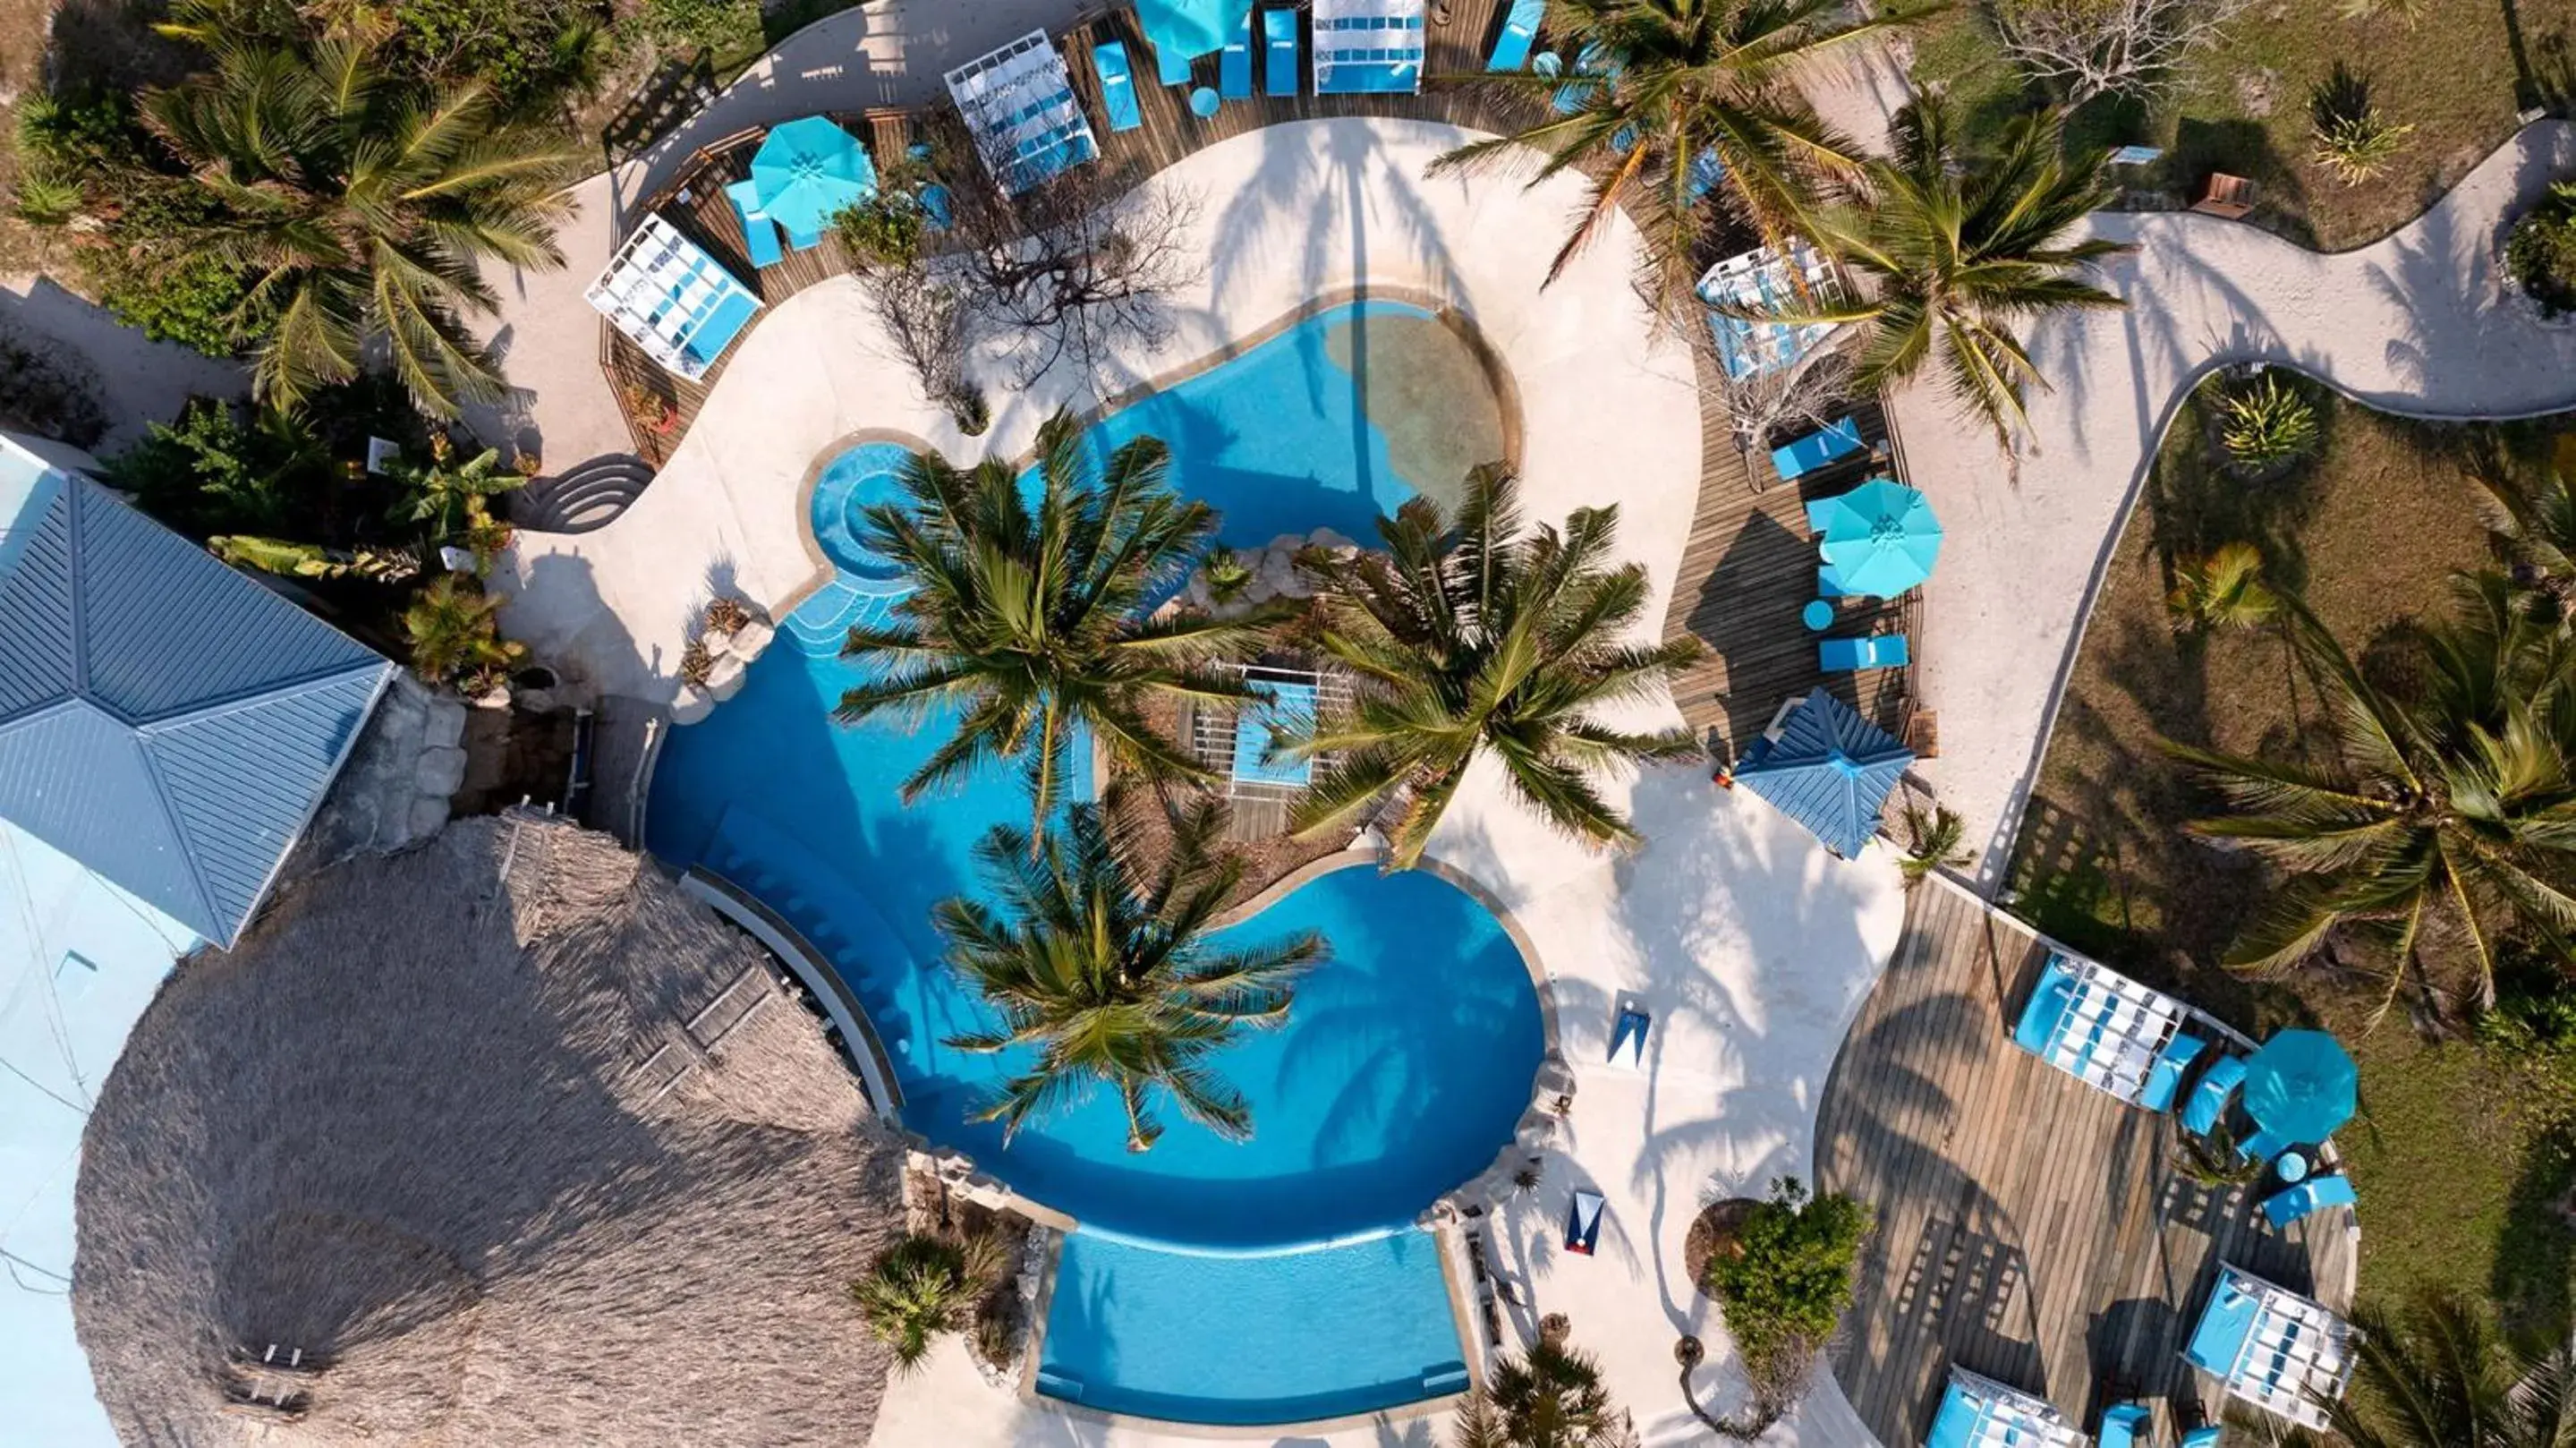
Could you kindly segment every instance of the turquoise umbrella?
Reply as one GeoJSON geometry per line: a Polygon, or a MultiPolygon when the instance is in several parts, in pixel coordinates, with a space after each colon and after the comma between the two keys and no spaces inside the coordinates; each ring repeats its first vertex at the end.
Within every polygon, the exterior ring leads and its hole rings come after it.
{"type": "Polygon", "coordinates": [[[752,161],[751,176],[763,215],[785,228],[792,237],[817,235],[834,214],[875,194],[877,172],[861,144],[826,117],[810,115],[773,128],[764,139],[752,161]]]}
{"type": "Polygon", "coordinates": [[[1137,10],[1144,34],[1159,54],[1192,59],[1219,50],[1240,25],[1251,7],[1251,0],[1138,0],[1137,10]]]}
{"type": "Polygon", "coordinates": [[[2357,1067],[2333,1035],[2318,1030],[2298,1029],[2277,1033],[2249,1058],[2242,1092],[2246,1112],[2268,1134],[2292,1143],[2319,1143],[2352,1118],[2357,1108],[2357,1067]]]}
{"type": "Polygon", "coordinates": [[[1895,597],[1927,580],[1942,543],[1942,530],[1923,494],[1914,489],[1883,478],[1870,480],[1853,491],[1814,505],[1809,512],[1823,537],[1821,556],[1847,593],[1895,597]]]}

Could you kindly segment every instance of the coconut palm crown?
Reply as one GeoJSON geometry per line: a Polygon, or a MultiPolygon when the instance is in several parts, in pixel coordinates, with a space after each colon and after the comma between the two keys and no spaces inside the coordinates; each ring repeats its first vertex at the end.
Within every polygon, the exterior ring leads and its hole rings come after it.
{"type": "Polygon", "coordinates": [[[1240,857],[1221,849],[1224,807],[1210,797],[1165,807],[1160,825],[1169,847],[1149,849],[1118,791],[1101,801],[1072,806],[1061,829],[1040,841],[1010,826],[997,826],[977,848],[995,904],[961,896],[939,902],[933,919],[948,943],[948,962],[1001,1017],[997,1029],[955,1037],[948,1044],[973,1053],[1032,1048],[1037,1054],[975,1119],[1003,1123],[1007,1140],[1032,1118],[1076,1105],[1098,1087],[1115,1091],[1126,1114],[1130,1150],[1147,1151],[1163,1133],[1153,1103],[1166,1097],[1182,1114],[1228,1139],[1247,1139],[1253,1127],[1249,1104],[1209,1064],[1239,1032],[1285,1022],[1296,976],[1326,958],[1326,943],[1312,931],[1257,945],[1216,945],[1207,936],[1244,871],[1240,857]]]}
{"type": "Polygon", "coordinates": [[[1604,722],[1599,711],[1660,698],[1668,675],[1698,657],[1699,645],[1687,637],[1655,644],[1629,642],[1649,600],[1642,566],[1611,563],[1616,507],[1577,509],[1563,528],[1522,529],[1515,479],[1498,466],[1476,468],[1454,522],[1427,499],[1415,498],[1378,526],[1386,549],[1300,560],[1319,585],[1321,645],[1353,680],[1352,703],[1320,714],[1309,733],[1276,746],[1288,758],[1328,757],[1290,813],[1293,828],[1308,836],[1343,825],[1391,793],[1406,794],[1389,842],[1388,866],[1411,868],[1479,753],[1493,754],[1518,798],[1570,835],[1598,843],[1632,840],[1635,832],[1596,788],[1592,773],[1602,767],[1697,757],[1698,746],[1686,730],[1635,731],[1604,722]]]}
{"type": "Polygon", "coordinates": [[[2323,695],[2331,754],[2315,762],[2289,762],[2229,754],[2167,741],[2165,750],[2196,768],[2230,806],[2230,813],[2190,823],[2193,833],[2241,843],[2291,873],[2269,909],[2229,950],[2227,965],[2264,972],[2303,961],[2348,925],[2388,932],[2391,966],[2382,1013],[2410,981],[2434,992],[2463,987],[2491,1006],[2498,925],[2510,919],[2561,942],[2576,928],[2576,900],[2561,887],[2576,855],[2576,650],[2497,574],[2460,579],[2455,616],[2422,637],[2420,683],[2402,700],[2372,682],[2297,598],[2282,598],[2289,634],[2323,695]]]}
{"type": "Polygon", "coordinates": [[[496,400],[504,389],[490,358],[466,325],[467,313],[491,313],[498,299],[479,271],[485,260],[536,270],[562,265],[554,228],[571,210],[563,191],[578,157],[553,135],[500,119],[492,93],[480,83],[434,88],[393,79],[378,63],[387,26],[360,13],[359,21],[318,38],[289,42],[210,35],[212,70],[145,98],[146,123],[221,208],[197,245],[248,275],[251,287],[232,325],[240,336],[255,336],[253,387],[264,401],[291,408],[318,387],[358,376],[372,349],[380,349],[424,413],[449,418],[466,402],[496,400]]]}
{"type": "Polygon", "coordinates": [[[1598,1362],[1588,1355],[1544,1334],[1522,1357],[1503,1356],[1495,1362],[1490,1383],[1470,1393],[1457,1410],[1455,1448],[1618,1448],[1632,1439],[1601,1380],[1598,1362]]]}
{"type": "Polygon", "coordinates": [[[1434,172],[1508,162],[1518,148],[1533,148],[1543,156],[1530,185],[1576,167],[1593,177],[1591,197],[1550,267],[1549,283],[1597,236],[1615,207],[1626,206],[1645,234],[1643,291],[1666,308],[1687,298],[1706,193],[1723,192],[1773,244],[1811,231],[1818,198],[1833,181],[1859,172],[1858,145],[1821,121],[1793,83],[1802,65],[1912,17],[1894,11],[1859,19],[1836,0],[1555,0],[1549,19],[1551,39],[1586,75],[1479,77],[1479,85],[1518,92],[1546,114],[1505,137],[1467,144],[1437,159],[1434,172]]]}
{"type": "Polygon", "coordinates": [[[2576,1359],[2563,1344],[2544,1356],[2529,1355],[2499,1341],[2483,1308],[2452,1291],[2435,1290],[2409,1302],[2402,1312],[2367,1305],[2355,1313],[2358,1334],[2352,1389],[2326,1408],[2335,1431],[2354,1448],[2565,1448],[2576,1443],[2576,1359]]]}
{"type": "Polygon", "coordinates": [[[1908,105],[1891,123],[1892,158],[1868,164],[1868,205],[1829,207],[1816,216],[1816,239],[1856,274],[1864,299],[1847,305],[1771,313],[1773,320],[1857,322],[1868,329],[1851,382],[1854,392],[1869,392],[1908,380],[1937,358],[1947,387],[1964,411],[1991,428],[2002,446],[2027,422],[2022,400],[2028,387],[2047,388],[2017,329],[2028,319],[2066,309],[2119,308],[2126,303],[2078,276],[2097,260],[2131,248],[2097,237],[2065,244],[2064,234],[2113,197],[2102,154],[2064,156],[2061,118],[2045,112],[2018,117],[2006,129],[1998,155],[1968,164],[1956,151],[1945,104],[1933,96],[1908,105]]]}
{"type": "Polygon", "coordinates": [[[896,1370],[909,1373],[920,1365],[939,1336],[966,1328],[983,1297],[1007,1267],[999,1239],[989,1234],[974,1234],[955,1239],[922,1235],[907,1236],[877,1258],[866,1275],[852,1283],[850,1291],[874,1335],[889,1348],[896,1370]]]}
{"type": "Polygon", "coordinates": [[[1138,438],[1116,449],[1093,478],[1078,425],[1059,411],[1038,434],[1039,491],[1033,503],[1010,464],[994,458],[962,471],[933,454],[914,457],[903,476],[906,499],[865,510],[864,544],[903,572],[912,589],[888,622],[852,628],[843,654],[879,665],[879,676],[844,693],[837,717],[852,724],[890,710],[946,705],[958,711],[955,733],[905,782],[904,799],[959,781],[988,761],[1019,759],[1027,770],[1035,833],[1043,834],[1060,798],[1076,741],[1087,735],[1105,747],[1114,766],[1154,780],[1207,781],[1210,772],[1147,718],[1148,703],[1158,697],[1248,698],[1239,670],[1225,666],[1256,651],[1278,611],[1257,609],[1225,620],[1180,610],[1148,618],[1146,608],[1176,591],[1213,538],[1214,514],[1203,502],[1182,499],[1167,485],[1168,451],[1158,439],[1138,438]]]}

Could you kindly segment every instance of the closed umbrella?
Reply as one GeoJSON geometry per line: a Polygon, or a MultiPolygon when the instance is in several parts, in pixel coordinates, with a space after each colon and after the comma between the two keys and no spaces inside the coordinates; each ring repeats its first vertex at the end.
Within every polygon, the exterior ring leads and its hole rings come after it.
{"type": "Polygon", "coordinates": [[[856,140],[826,117],[811,115],[771,129],[754,156],[750,174],[763,214],[796,237],[817,235],[834,214],[875,194],[876,174],[872,161],[856,140]]]}
{"type": "Polygon", "coordinates": [[[2242,1098],[2247,1113],[2264,1132],[2288,1143],[2320,1143],[2353,1117],[2357,1108],[2357,1066],[2333,1036],[2320,1030],[2295,1029],[2276,1034],[2248,1060],[2242,1098]]]}
{"type": "Polygon", "coordinates": [[[1895,597],[1927,580],[1942,543],[1942,528],[1921,492],[1883,477],[1871,480],[1850,492],[1814,506],[1822,537],[1821,556],[1847,593],[1895,597]]]}

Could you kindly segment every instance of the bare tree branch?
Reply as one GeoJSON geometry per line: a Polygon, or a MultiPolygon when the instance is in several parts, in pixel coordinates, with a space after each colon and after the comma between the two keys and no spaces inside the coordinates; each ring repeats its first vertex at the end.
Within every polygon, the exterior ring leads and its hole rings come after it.
{"type": "Polygon", "coordinates": [[[1769,448],[1784,433],[1812,431],[1835,419],[1849,407],[1853,366],[1848,329],[1845,334],[1810,347],[1790,365],[1753,373],[1741,379],[1727,378],[1722,369],[1718,373],[1729,410],[1732,431],[1740,452],[1769,448]]]}
{"type": "Polygon", "coordinates": [[[2224,29],[2252,0],[2002,0],[1992,11],[2004,50],[2038,80],[2064,87],[2069,105],[2080,105],[2102,94],[2149,95],[2170,84],[2185,57],[2222,42],[2224,29]]]}
{"type": "Polygon", "coordinates": [[[935,277],[931,263],[909,265],[866,268],[858,278],[873,311],[900,356],[913,369],[926,398],[957,412],[969,390],[964,368],[969,345],[967,312],[959,287],[935,277]]]}

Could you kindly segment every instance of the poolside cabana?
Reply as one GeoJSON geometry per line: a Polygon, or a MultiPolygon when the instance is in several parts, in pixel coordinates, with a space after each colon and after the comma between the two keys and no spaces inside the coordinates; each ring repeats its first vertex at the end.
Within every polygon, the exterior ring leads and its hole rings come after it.
{"type": "Polygon", "coordinates": [[[1719,262],[1700,278],[1696,294],[1713,309],[1708,320],[1721,368],[1728,379],[1737,381],[1792,365],[1837,330],[1836,324],[1819,322],[1792,324],[1758,319],[1762,313],[1811,309],[1831,304],[1841,296],[1838,280],[1823,255],[1800,243],[1794,243],[1786,257],[1766,246],[1719,262]]]}
{"type": "Polygon", "coordinates": [[[1425,0],[1311,0],[1314,91],[1318,94],[1414,93],[1420,89],[1425,53],[1425,0]]]}
{"type": "Polygon", "coordinates": [[[991,176],[1009,193],[1020,193],[1071,167],[1098,159],[1100,148],[1075,92],[1062,54],[1043,31],[1033,31],[1018,40],[945,73],[945,83],[991,176]]]}
{"type": "Polygon", "coordinates": [[[1840,858],[1856,858],[1876,831],[1884,803],[1914,759],[1912,751],[1819,686],[1802,698],[1785,701],[1770,723],[1727,772],[1726,781],[1758,795],[1806,827],[1840,858]]]}
{"type": "Polygon", "coordinates": [[[2229,1395],[2301,1425],[2322,1430],[2327,1424],[2326,1404],[2341,1399],[2352,1368],[2352,1345],[2358,1334],[2350,1325],[2318,1303],[2231,1265],[2222,1264],[2210,1297],[2183,1353],[2187,1362],[2218,1379],[2229,1395]]]}
{"type": "Polygon", "coordinates": [[[2171,1108],[2184,1072],[2208,1045],[2184,1029],[2189,1012],[2181,1001],[2137,983],[2091,960],[2052,950],[2013,1034],[2015,1044],[2080,1080],[2127,1103],[2160,1113],[2171,1108]]]}
{"type": "Polygon", "coordinates": [[[2050,1402],[1954,1365],[1946,1391],[1924,1441],[1924,1448],[2084,1448],[2087,1437],[2050,1402]]]}
{"type": "Polygon", "coordinates": [[[69,1304],[108,1416],[124,1441],[205,1444],[863,1442],[873,1425],[890,1365],[846,1289],[902,1231],[901,1144],[879,1126],[817,1021],[779,989],[763,951],[695,903],[642,856],[561,820],[521,813],[458,822],[419,850],[343,863],[292,887],[231,952],[193,957],[160,989],[97,1095],[75,1190],[79,1256],[69,1304]]]}
{"type": "Polygon", "coordinates": [[[591,305],[660,367],[689,380],[702,378],[748,325],[762,302],[709,254],[657,214],[648,212],[585,293],[591,305]]]}

